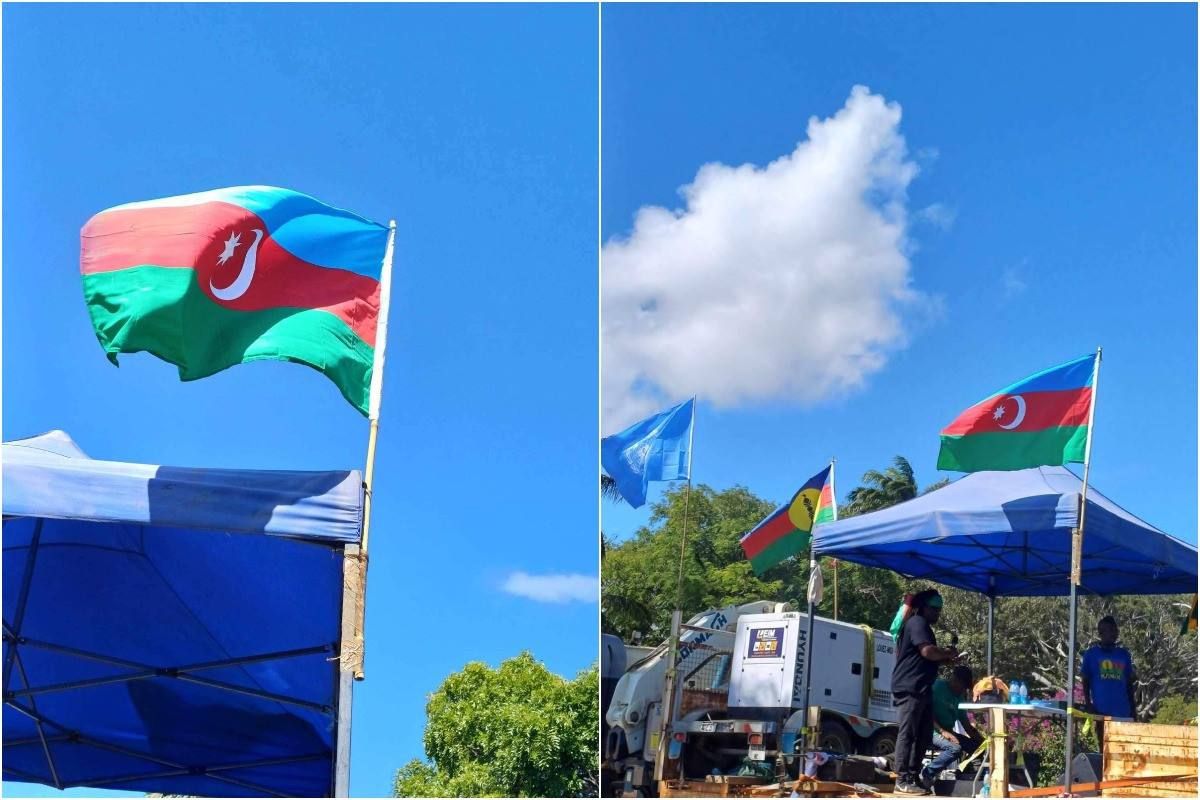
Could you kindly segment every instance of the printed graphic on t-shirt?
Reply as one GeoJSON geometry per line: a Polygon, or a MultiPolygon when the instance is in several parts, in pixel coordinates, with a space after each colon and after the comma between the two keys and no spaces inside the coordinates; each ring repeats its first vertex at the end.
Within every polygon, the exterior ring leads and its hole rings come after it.
{"type": "Polygon", "coordinates": [[[1123,681],[1125,674],[1125,664],[1121,661],[1115,661],[1106,657],[1099,662],[1099,676],[1101,680],[1118,680],[1123,681]]]}

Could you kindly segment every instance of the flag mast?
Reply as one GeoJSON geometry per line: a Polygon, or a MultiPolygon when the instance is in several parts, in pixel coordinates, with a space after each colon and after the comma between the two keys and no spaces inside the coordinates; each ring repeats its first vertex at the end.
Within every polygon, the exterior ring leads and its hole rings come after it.
{"type": "Polygon", "coordinates": [[[1075,710],[1074,703],[1075,664],[1077,609],[1077,587],[1081,582],[1081,571],[1083,540],[1085,525],[1087,494],[1094,426],[1094,417],[1102,352],[1098,346],[1096,353],[1084,459],[1084,468],[1077,527],[1072,533],[1070,580],[1069,637],[1068,658],[1067,707],[1064,784],[1064,791],[1069,795],[1073,779],[1073,746],[1075,710]]]}
{"type": "Polygon", "coordinates": [[[364,655],[365,601],[369,532],[373,494],[374,468],[379,422],[390,297],[391,275],[396,227],[395,220],[389,220],[387,241],[380,274],[380,304],[368,407],[369,433],[363,484],[364,497],[362,535],[360,544],[346,544],[343,557],[343,586],[339,664],[333,797],[348,797],[353,686],[354,682],[364,679],[364,655]]]}
{"type": "MultiPolygon", "coordinates": [[[[811,670],[816,609],[814,599],[815,580],[819,565],[816,555],[811,553],[812,538],[810,535],[810,572],[807,593],[807,629],[805,641],[805,671],[803,689],[803,721],[802,732],[804,737],[803,748],[805,755],[805,762],[802,766],[807,767],[808,754],[816,748],[817,743],[811,740],[812,721],[809,712],[810,704],[811,670]]],[[[834,477],[836,458],[831,458],[829,480],[834,520],[837,521],[837,498],[834,477]]],[[[815,514],[810,532],[815,530],[815,514]]],[[[816,511],[819,515],[820,511],[819,503],[816,511]]]]}
{"type": "Polygon", "coordinates": [[[380,305],[369,399],[369,433],[364,476],[364,513],[361,546],[354,560],[359,584],[355,599],[354,633],[350,660],[355,680],[364,680],[364,667],[365,596],[369,551],[369,540],[374,484],[374,469],[381,403],[390,305],[391,276],[396,228],[396,220],[390,220],[386,247],[381,270],[380,305]]]}
{"type": "Polygon", "coordinates": [[[689,433],[687,482],[685,492],[685,504],[677,584],[677,596],[676,607],[672,614],[668,653],[668,659],[662,705],[663,713],[659,733],[658,748],[655,755],[654,780],[661,780],[667,756],[667,732],[672,722],[677,675],[676,664],[678,657],[679,639],[682,621],[683,588],[682,584],[692,478],[692,455],[696,414],[696,394],[692,399],[692,417],[689,433]]]}

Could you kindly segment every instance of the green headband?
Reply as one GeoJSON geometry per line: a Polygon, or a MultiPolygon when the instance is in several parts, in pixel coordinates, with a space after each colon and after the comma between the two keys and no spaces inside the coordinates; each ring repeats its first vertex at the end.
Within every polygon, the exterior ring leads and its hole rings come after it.
{"type": "Polygon", "coordinates": [[[943,604],[943,598],[939,595],[935,595],[929,599],[926,604],[928,607],[937,608],[942,608],[943,604]]]}

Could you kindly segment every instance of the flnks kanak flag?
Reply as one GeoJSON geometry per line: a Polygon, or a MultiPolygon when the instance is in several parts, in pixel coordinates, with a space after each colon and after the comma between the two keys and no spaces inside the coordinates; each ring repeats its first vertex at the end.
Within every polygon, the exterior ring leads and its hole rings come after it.
{"type": "Polygon", "coordinates": [[[941,444],[937,469],[970,472],[989,470],[1017,470],[1039,466],[1083,462],[1092,405],[1092,397],[1097,355],[1092,354],[1040,372],[1008,387],[969,408],[941,432],[941,444]]]}
{"type": "Polygon", "coordinates": [[[694,398],[674,407],[640,421],[619,433],[603,438],[601,442],[601,460],[604,470],[613,480],[622,497],[634,508],[641,507],[645,502],[649,481],[666,481],[690,478],[691,460],[691,436],[694,420],[694,398]]]}
{"type": "Polygon", "coordinates": [[[119,353],[149,352],[177,366],[182,381],[204,378],[236,364],[259,360],[282,360],[307,364],[329,377],[352,405],[367,415],[381,305],[381,273],[389,228],[290,190],[263,186],[243,186],[127,204],[102,211],[87,222],[81,232],[81,266],[85,298],[98,339],[114,365],[119,353]]]}
{"type": "Polygon", "coordinates": [[[836,520],[836,507],[829,482],[832,467],[827,467],[807,481],[795,494],[789,502],[784,504],[742,537],[740,544],[755,573],[760,575],[771,567],[803,551],[810,543],[812,529],[816,524],[836,520]]]}

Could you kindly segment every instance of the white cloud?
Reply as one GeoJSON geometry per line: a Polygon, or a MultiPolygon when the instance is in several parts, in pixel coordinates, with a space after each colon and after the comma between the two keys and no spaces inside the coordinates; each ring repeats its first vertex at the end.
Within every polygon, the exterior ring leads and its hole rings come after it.
{"type": "Polygon", "coordinates": [[[1003,294],[1005,299],[1010,299],[1024,292],[1028,287],[1026,281],[1022,278],[1020,268],[1026,264],[1028,260],[1022,260],[1020,265],[1006,267],[1003,272],[1002,279],[1003,294]]]}
{"type": "Polygon", "coordinates": [[[920,220],[928,223],[944,231],[949,230],[952,226],[956,218],[956,212],[952,209],[940,203],[933,203],[917,212],[917,215],[920,220]]]}
{"type": "Polygon", "coordinates": [[[597,577],[580,574],[558,574],[532,575],[519,571],[509,575],[501,588],[507,593],[541,602],[555,603],[580,602],[598,602],[599,584],[597,577]]]}
{"type": "Polygon", "coordinates": [[[899,131],[901,107],[856,85],[842,109],[829,119],[810,118],[806,141],[766,166],[705,164],[680,192],[686,207],[674,210],[650,206],[638,210],[630,236],[611,240],[603,248],[602,314],[603,404],[605,433],[616,430],[646,413],[694,394],[723,408],[773,400],[809,404],[859,387],[886,363],[888,353],[907,344],[905,314],[937,306],[910,286],[907,189],[918,170],[899,131]]]}

